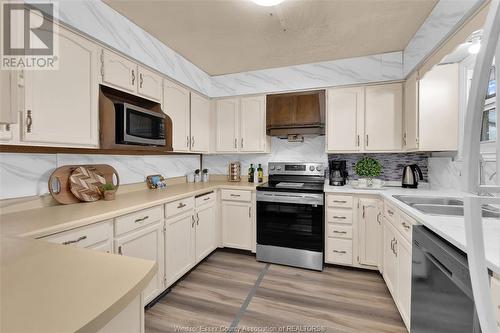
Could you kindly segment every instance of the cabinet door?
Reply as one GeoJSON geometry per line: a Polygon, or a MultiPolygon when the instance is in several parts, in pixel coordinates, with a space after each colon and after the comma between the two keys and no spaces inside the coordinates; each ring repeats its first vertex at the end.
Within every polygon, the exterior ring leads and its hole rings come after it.
{"type": "Polygon", "coordinates": [[[418,128],[419,124],[418,117],[418,83],[418,73],[414,72],[413,74],[409,76],[405,82],[404,91],[404,105],[405,103],[404,112],[404,122],[405,126],[404,130],[403,143],[406,150],[418,150],[418,128]]]}
{"type": "Polygon", "coordinates": [[[239,138],[238,127],[239,121],[238,117],[239,111],[239,99],[235,98],[229,99],[218,100],[216,103],[216,125],[217,129],[216,140],[216,150],[219,152],[233,152],[238,151],[238,136],[239,138]]]}
{"type": "Polygon", "coordinates": [[[264,152],[266,139],[265,118],[266,117],[265,96],[261,96],[257,97],[241,98],[240,123],[240,150],[247,152],[264,152]]]}
{"type": "Polygon", "coordinates": [[[210,132],[210,101],[207,99],[195,93],[191,93],[191,151],[196,152],[209,152],[210,132]]]}
{"type": "Polygon", "coordinates": [[[18,122],[17,105],[17,96],[18,90],[16,79],[20,73],[18,71],[4,70],[0,70],[0,123],[9,124],[13,124],[18,122]]]}
{"type": "Polygon", "coordinates": [[[384,267],[383,276],[388,288],[391,292],[393,297],[396,298],[397,288],[397,259],[395,254],[394,245],[396,241],[396,232],[394,228],[390,223],[390,222],[383,218],[384,245],[383,250],[383,255],[384,267]]]}
{"type": "Polygon", "coordinates": [[[242,203],[227,201],[222,202],[223,243],[225,247],[240,249],[251,250],[252,231],[251,204],[247,203],[242,203]]]}
{"type": "Polygon", "coordinates": [[[190,133],[189,129],[190,121],[190,116],[189,107],[190,97],[189,90],[177,84],[167,80],[164,80],[163,111],[170,116],[172,121],[173,141],[173,151],[189,151],[190,143],[190,133]]]}
{"type": "Polygon", "coordinates": [[[127,307],[120,312],[114,317],[103,327],[96,332],[98,333],[143,333],[145,329],[144,326],[144,305],[141,299],[141,295],[139,295],[127,305],[127,307]]]}
{"type": "Polygon", "coordinates": [[[402,106],[402,83],[389,84],[369,86],[365,88],[365,138],[364,147],[366,151],[400,151],[402,148],[402,106]]]}
{"type": "Polygon", "coordinates": [[[101,54],[102,68],[101,72],[102,76],[102,81],[104,84],[112,86],[118,89],[126,91],[135,94],[137,85],[137,64],[113,52],[103,49],[101,54]]]}
{"type": "Polygon", "coordinates": [[[205,205],[198,209],[197,213],[196,232],[196,262],[199,262],[212,252],[216,248],[215,241],[216,222],[215,211],[215,207],[212,203],[211,205],[205,205]]]}
{"type": "Polygon", "coordinates": [[[164,252],[164,245],[165,243],[163,231],[163,223],[159,223],[152,226],[140,230],[126,236],[115,239],[115,252],[121,255],[133,257],[155,261],[158,266],[158,270],[153,278],[143,292],[144,302],[147,304],[157,296],[164,290],[164,252]]]}
{"type": "Polygon", "coordinates": [[[428,151],[453,151],[458,149],[459,103],[459,73],[458,64],[448,64],[446,65],[438,65],[428,72],[420,79],[419,88],[419,150],[428,151]]]}
{"type": "Polygon", "coordinates": [[[326,131],[327,139],[327,150],[336,152],[349,151],[360,151],[363,141],[362,136],[364,109],[364,89],[361,87],[354,87],[352,88],[346,88],[332,89],[328,90],[327,121],[327,127],[326,131]]]}
{"type": "Polygon", "coordinates": [[[107,241],[93,245],[87,248],[96,251],[108,253],[113,253],[113,248],[112,241],[111,239],[107,240],[107,241]]]}
{"type": "Polygon", "coordinates": [[[379,240],[379,222],[378,224],[379,213],[378,200],[373,199],[359,198],[359,219],[358,217],[359,224],[358,245],[359,253],[359,263],[363,265],[378,266],[379,240]]]}
{"type": "Polygon", "coordinates": [[[411,294],[412,264],[412,256],[411,245],[407,240],[400,236],[399,235],[395,246],[395,250],[398,263],[398,267],[397,271],[398,275],[397,294],[397,300],[399,304],[400,312],[404,322],[409,329],[410,321],[411,294]]]}
{"type": "Polygon", "coordinates": [[[184,275],[195,263],[195,255],[194,251],[195,245],[195,221],[193,212],[188,213],[166,220],[165,254],[166,258],[165,268],[166,268],[167,287],[184,275]]]}
{"type": "Polygon", "coordinates": [[[162,77],[152,71],[146,69],[142,67],[138,67],[138,94],[148,99],[162,103],[162,77]]]}
{"type": "Polygon", "coordinates": [[[61,145],[90,147],[98,145],[98,55],[99,49],[95,44],[62,28],[59,28],[59,70],[46,70],[28,71],[24,72],[25,86],[25,109],[23,113],[22,134],[22,141],[30,143],[38,143],[46,145],[57,144],[61,145]]]}

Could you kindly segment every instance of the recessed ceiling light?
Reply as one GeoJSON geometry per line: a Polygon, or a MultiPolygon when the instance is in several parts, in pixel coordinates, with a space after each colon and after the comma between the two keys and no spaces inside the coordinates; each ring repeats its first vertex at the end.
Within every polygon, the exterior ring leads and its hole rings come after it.
{"type": "Polygon", "coordinates": [[[275,6],[280,4],[286,0],[250,0],[253,2],[257,4],[257,5],[264,6],[275,6]]]}

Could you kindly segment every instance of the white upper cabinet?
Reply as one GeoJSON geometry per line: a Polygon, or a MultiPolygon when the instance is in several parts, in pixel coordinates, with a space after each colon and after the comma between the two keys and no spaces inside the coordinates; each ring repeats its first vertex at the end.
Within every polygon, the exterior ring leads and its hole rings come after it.
{"type": "Polygon", "coordinates": [[[138,94],[148,99],[156,101],[160,103],[162,102],[162,77],[154,72],[139,66],[138,69],[138,86],[137,88],[138,94]]]}
{"type": "Polygon", "coordinates": [[[353,87],[351,88],[345,88],[329,89],[327,93],[327,130],[326,139],[327,151],[344,152],[360,151],[362,148],[362,136],[364,109],[364,87],[353,87]]]}
{"type": "Polygon", "coordinates": [[[241,98],[240,119],[240,150],[243,152],[261,152],[265,150],[266,140],[266,105],[265,96],[259,96],[255,97],[241,98]]]}
{"type": "Polygon", "coordinates": [[[96,44],[61,27],[59,27],[59,70],[24,71],[25,97],[22,121],[21,139],[24,143],[50,145],[60,145],[82,147],[96,147],[98,143],[98,66],[99,48],[96,44]]]}
{"type": "Polygon", "coordinates": [[[207,99],[197,94],[192,92],[191,95],[191,121],[190,119],[191,127],[191,151],[205,153],[209,152],[210,132],[210,101],[207,99]]]}
{"type": "Polygon", "coordinates": [[[419,124],[418,105],[418,89],[419,91],[418,73],[415,72],[409,76],[405,82],[404,89],[404,127],[403,144],[405,149],[409,151],[413,151],[418,149],[418,140],[419,142],[418,133],[419,124]]]}
{"type": "Polygon", "coordinates": [[[419,86],[419,150],[424,151],[454,151],[458,149],[459,106],[459,73],[458,64],[449,64],[445,65],[438,65],[428,72],[420,79],[419,86]]]}
{"type": "Polygon", "coordinates": [[[218,100],[216,103],[216,148],[217,152],[234,152],[238,151],[239,123],[239,99],[237,98],[218,100]]]}
{"type": "Polygon", "coordinates": [[[190,150],[190,94],[189,90],[169,80],[164,80],[163,89],[163,110],[172,120],[173,151],[186,152],[190,150]]]}
{"type": "Polygon", "coordinates": [[[18,71],[0,70],[0,124],[13,124],[18,123],[18,111],[22,109],[22,105],[19,100],[18,93],[22,87],[22,72],[18,71]]]}
{"type": "Polygon", "coordinates": [[[113,52],[103,49],[101,54],[102,68],[101,67],[102,82],[115,88],[129,92],[134,93],[136,92],[137,74],[137,64],[113,52]]]}
{"type": "Polygon", "coordinates": [[[266,135],[266,103],[265,96],[252,96],[254,97],[232,98],[216,100],[216,152],[252,152],[256,153],[269,151],[270,144],[266,135]]]}
{"type": "Polygon", "coordinates": [[[364,143],[365,151],[402,151],[402,118],[403,114],[402,87],[401,83],[367,86],[365,90],[365,134],[364,143]]]}

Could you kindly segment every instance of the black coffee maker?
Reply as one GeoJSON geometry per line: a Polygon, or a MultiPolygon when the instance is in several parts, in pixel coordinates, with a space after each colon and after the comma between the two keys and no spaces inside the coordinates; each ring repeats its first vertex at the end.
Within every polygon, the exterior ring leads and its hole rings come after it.
{"type": "Polygon", "coordinates": [[[348,174],[346,167],[346,161],[344,160],[330,160],[329,163],[329,184],[333,186],[343,186],[345,185],[347,180],[348,174]]]}

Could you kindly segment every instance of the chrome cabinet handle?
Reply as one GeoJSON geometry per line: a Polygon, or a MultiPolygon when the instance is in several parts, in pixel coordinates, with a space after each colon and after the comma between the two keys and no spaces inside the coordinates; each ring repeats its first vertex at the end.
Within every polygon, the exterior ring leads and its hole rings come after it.
{"type": "Polygon", "coordinates": [[[364,220],[365,216],[366,206],[363,206],[362,213],[362,217],[364,220]]]}
{"type": "Polygon", "coordinates": [[[347,232],[345,231],[339,231],[335,230],[332,232],[339,234],[347,234],[347,232]]]}
{"type": "Polygon", "coordinates": [[[27,110],[27,130],[26,128],[27,133],[31,133],[32,131],[33,119],[32,114],[32,110],[27,110]]]}
{"type": "Polygon", "coordinates": [[[206,201],[210,200],[210,197],[206,197],[205,199],[204,197],[204,201],[206,201]]]}
{"type": "Polygon", "coordinates": [[[403,146],[406,146],[407,144],[407,135],[405,132],[403,135],[403,146]]]}
{"type": "Polygon", "coordinates": [[[389,215],[393,216],[394,212],[392,210],[388,209],[387,211],[389,215]]]}
{"type": "Polygon", "coordinates": [[[409,226],[406,222],[402,222],[402,226],[407,230],[410,229],[410,224],[409,226]]]}
{"type": "Polygon", "coordinates": [[[237,138],[234,138],[234,148],[237,148],[237,138]]]}
{"type": "Polygon", "coordinates": [[[347,203],[347,201],[339,200],[333,200],[334,203],[347,203]]]}
{"type": "Polygon", "coordinates": [[[192,217],[192,227],[193,229],[196,222],[194,216],[195,215],[190,216],[192,217]]]}
{"type": "Polygon", "coordinates": [[[334,219],[346,219],[346,217],[344,216],[333,216],[334,219]]]}
{"type": "Polygon", "coordinates": [[[142,222],[148,219],[150,217],[148,216],[144,216],[144,217],[136,219],[135,219],[134,223],[137,223],[142,222]]]}
{"type": "Polygon", "coordinates": [[[370,145],[369,144],[369,136],[370,135],[366,134],[366,146],[370,145]]]}
{"type": "Polygon", "coordinates": [[[333,250],[334,253],[345,254],[348,252],[344,251],[333,250]]]}
{"type": "Polygon", "coordinates": [[[199,225],[199,220],[200,220],[198,212],[196,214],[196,225],[199,225]]]}
{"type": "Polygon", "coordinates": [[[381,214],[380,211],[377,215],[377,221],[380,226],[381,223],[380,218],[381,214]]]}
{"type": "Polygon", "coordinates": [[[135,75],[135,71],[132,69],[131,73],[132,75],[132,85],[135,85],[135,77],[136,79],[135,75]]]}
{"type": "Polygon", "coordinates": [[[393,248],[393,252],[397,258],[398,255],[397,248],[397,246],[396,248],[398,242],[399,241],[395,240],[393,248]]]}
{"type": "Polygon", "coordinates": [[[119,255],[123,255],[122,250],[122,246],[119,246],[118,249],[118,253],[119,255]]]}
{"type": "Polygon", "coordinates": [[[357,142],[356,140],[357,144],[357,147],[361,146],[360,145],[360,136],[358,133],[357,138],[357,142]]]}
{"type": "Polygon", "coordinates": [[[195,142],[195,138],[196,137],[192,136],[191,141],[191,147],[194,148],[195,142]]]}
{"type": "Polygon", "coordinates": [[[390,246],[393,253],[394,251],[394,243],[395,239],[393,238],[391,241],[391,246],[390,246]]]}
{"type": "Polygon", "coordinates": [[[187,138],[186,141],[186,147],[189,148],[189,142],[190,144],[189,136],[185,137],[187,138]]]}
{"type": "Polygon", "coordinates": [[[140,88],[144,87],[143,86],[143,74],[141,73],[139,74],[140,82],[140,88]]]}
{"type": "Polygon", "coordinates": [[[181,202],[180,204],[179,202],[179,206],[178,204],[177,209],[180,209],[186,207],[186,204],[185,204],[181,202]]]}
{"type": "Polygon", "coordinates": [[[242,195],[236,194],[230,194],[231,197],[239,197],[242,195]]]}
{"type": "Polygon", "coordinates": [[[77,243],[83,240],[87,239],[87,236],[82,236],[74,240],[72,240],[66,241],[61,244],[66,245],[77,243]]]}
{"type": "Polygon", "coordinates": [[[251,218],[251,207],[249,207],[249,218],[251,218]]]}
{"type": "Polygon", "coordinates": [[[244,146],[243,141],[245,139],[241,138],[241,148],[245,147],[244,146]]]}

